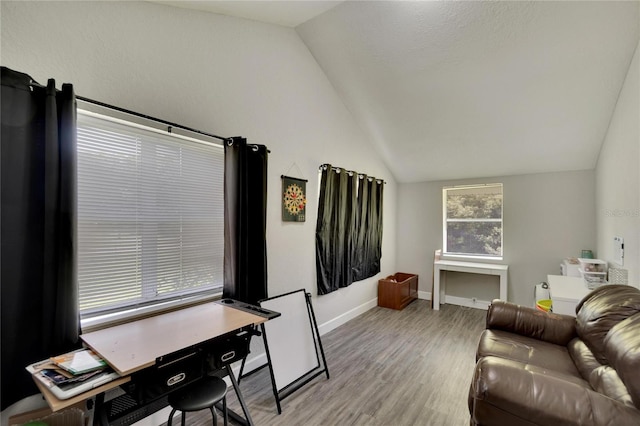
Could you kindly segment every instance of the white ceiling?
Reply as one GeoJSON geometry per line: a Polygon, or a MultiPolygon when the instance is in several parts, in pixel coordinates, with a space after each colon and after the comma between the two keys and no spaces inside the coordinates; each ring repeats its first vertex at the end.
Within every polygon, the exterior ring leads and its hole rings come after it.
{"type": "Polygon", "coordinates": [[[299,0],[292,1],[262,0],[255,1],[251,0],[213,1],[190,1],[186,0],[182,1],[150,0],[154,2],[172,6],[199,10],[274,24],[293,28],[324,12],[343,1],[331,1],[299,0]]]}
{"type": "Polygon", "coordinates": [[[191,7],[294,27],[398,181],[409,182],[508,175],[594,168],[614,107],[640,36],[640,1],[549,2],[365,1],[326,2],[239,2],[169,2],[191,7]]]}

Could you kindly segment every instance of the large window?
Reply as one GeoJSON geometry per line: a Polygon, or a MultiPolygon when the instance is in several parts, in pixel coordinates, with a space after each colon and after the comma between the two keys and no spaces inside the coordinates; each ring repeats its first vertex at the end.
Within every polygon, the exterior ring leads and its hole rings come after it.
{"type": "Polygon", "coordinates": [[[443,188],[443,250],[444,254],[495,257],[501,257],[503,253],[502,247],[503,235],[503,201],[502,184],[483,185],[443,188]]]}
{"type": "Polygon", "coordinates": [[[78,256],[79,303],[83,318],[101,313],[119,311],[212,293],[222,289],[224,239],[223,222],[223,184],[224,152],[221,146],[86,112],[78,111],[78,256]]]}

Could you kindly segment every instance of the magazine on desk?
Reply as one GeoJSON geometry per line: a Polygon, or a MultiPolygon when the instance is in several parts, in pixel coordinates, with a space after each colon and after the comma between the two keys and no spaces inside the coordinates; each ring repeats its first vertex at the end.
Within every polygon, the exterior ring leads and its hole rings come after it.
{"type": "Polygon", "coordinates": [[[46,387],[55,397],[61,400],[67,399],[95,388],[121,377],[116,373],[103,361],[103,366],[98,368],[88,367],[90,363],[85,366],[88,371],[81,373],[73,374],[66,369],[60,367],[52,358],[35,363],[26,367],[27,371],[31,373],[33,377],[46,387]]]}

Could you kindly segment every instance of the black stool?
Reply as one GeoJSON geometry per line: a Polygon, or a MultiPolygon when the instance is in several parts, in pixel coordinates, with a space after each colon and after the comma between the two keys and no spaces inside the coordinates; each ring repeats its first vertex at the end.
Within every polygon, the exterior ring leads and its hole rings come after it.
{"type": "Polygon", "coordinates": [[[224,425],[227,426],[228,420],[226,400],[227,386],[225,381],[219,377],[211,376],[206,377],[181,389],[169,394],[168,401],[172,409],[166,426],[171,426],[173,416],[177,410],[182,411],[181,425],[185,426],[186,412],[199,411],[209,407],[213,416],[213,424],[217,425],[217,417],[215,411],[214,405],[222,399],[223,403],[224,425]]]}

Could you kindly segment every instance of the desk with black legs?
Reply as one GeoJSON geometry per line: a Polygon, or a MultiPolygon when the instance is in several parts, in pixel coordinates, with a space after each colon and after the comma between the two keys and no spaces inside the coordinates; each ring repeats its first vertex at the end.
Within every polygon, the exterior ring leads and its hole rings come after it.
{"type": "MultiPolygon", "coordinates": [[[[233,309],[233,303],[210,302],[111,327],[81,335],[83,342],[103,358],[122,378],[120,383],[127,387],[127,396],[133,395],[135,400],[142,405],[166,395],[172,390],[207,373],[229,376],[243,410],[244,418],[234,417],[249,425],[253,424],[250,415],[231,369],[231,364],[246,357],[252,332],[256,326],[280,314],[271,311],[269,315],[252,314],[249,310],[233,309]]],[[[102,395],[97,389],[90,395],[78,395],[85,398],[97,394],[96,415],[101,423],[108,422],[102,406],[102,395]]],[[[43,391],[52,409],[56,410],[67,406],[64,401],[57,401],[43,391]]],[[[115,423],[128,424],[127,420],[115,423]]],[[[240,308],[242,302],[234,302],[240,308]]],[[[107,384],[105,390],[114,387],[107,384]]]]}

